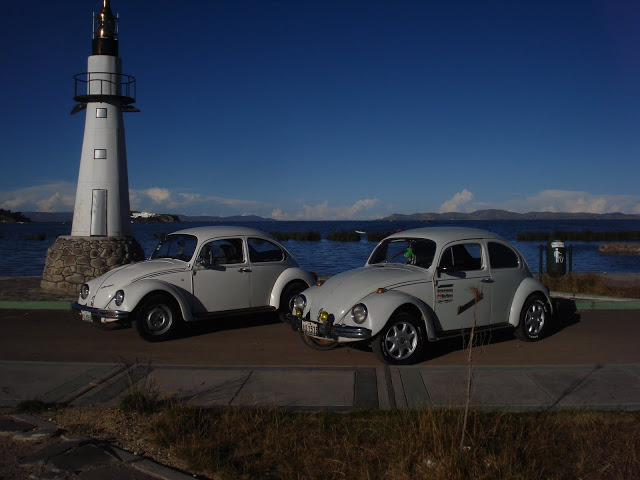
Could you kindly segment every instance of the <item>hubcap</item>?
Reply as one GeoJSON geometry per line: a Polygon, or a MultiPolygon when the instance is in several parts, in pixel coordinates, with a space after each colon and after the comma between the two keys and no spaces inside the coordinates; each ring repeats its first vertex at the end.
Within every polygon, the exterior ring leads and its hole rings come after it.
{"type": "Polygon", "coordinates": [[[385,343],[386,349],[390,356],[397,360],[403,360],[409,357],[416,349],[418,341],[418,335],[416,329],[409,323],[401,322],[392,326],[387,333],[385,337],[385,343]]]}
{"type": "Polygon", "coordinates": [[[529,336],[535,336],[539,334],[544,326],[546,314],[545,309],[543,304],[537,301],[536,300],[529,308],[526,313],[525,320],[526,331],[529,336]]]}
{"type": "Polygon", "coordinates": [[[145,322],[150,333],[154,335],[160,335],[166,332],[171,327],[172,321],[172,312],[166,305],[157,305],[148,309],[145,318],[145,322]]]}

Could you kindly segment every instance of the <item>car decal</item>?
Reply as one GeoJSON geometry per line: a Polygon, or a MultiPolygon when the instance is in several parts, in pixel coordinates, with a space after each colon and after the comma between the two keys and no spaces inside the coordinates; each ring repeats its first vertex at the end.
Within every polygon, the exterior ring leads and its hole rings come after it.
{"type": "Polygon", "coordinates": [[[484,296],[482,292],[478,292],[477,296],[475,298],[463,305],[458,306],[457,314],[459,315],[473,306],[484,298],[484,296]]]}

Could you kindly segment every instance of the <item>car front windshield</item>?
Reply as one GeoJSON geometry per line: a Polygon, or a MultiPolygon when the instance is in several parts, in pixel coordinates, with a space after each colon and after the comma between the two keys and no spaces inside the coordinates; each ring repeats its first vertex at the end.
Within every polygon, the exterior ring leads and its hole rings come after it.
{"type": "Polygon", "coordinates": [[[435,253],[436,245],[432,240],[411,238],[394,238],[385,240],[375,249],[370,258],[368,263],[371,265],[377,265],[390,263],[395,264],[409,264],[418,266],[424,268],[429,268],[432,264],[435,253]]]}
{"type": "Polygon", "coordinates": [[[189,261],[193,255],[197,245],[197,238],[194,236],[186,234],[171,234],[164,237],[159,243],[151,256],[151,259],[167,258],[171,258],[185,261],[189,261]]]}

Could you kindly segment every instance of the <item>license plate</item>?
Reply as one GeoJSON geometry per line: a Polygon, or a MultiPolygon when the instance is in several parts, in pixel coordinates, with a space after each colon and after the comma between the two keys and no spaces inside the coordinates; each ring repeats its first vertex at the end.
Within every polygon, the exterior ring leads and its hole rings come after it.
{"type": "Polygon", "coordinates": [[[80,311],[82,320],[88,322],[92,322],[92,316],[91,312],[87,311],[80,311]]]}
{"type": "Polygon", "coordinates": [[[313,335],[317,336],[318,334],[318,326],[316,323],[303,320],[301,326],[302,331],[307,334],[309,335],[313,335]]]}

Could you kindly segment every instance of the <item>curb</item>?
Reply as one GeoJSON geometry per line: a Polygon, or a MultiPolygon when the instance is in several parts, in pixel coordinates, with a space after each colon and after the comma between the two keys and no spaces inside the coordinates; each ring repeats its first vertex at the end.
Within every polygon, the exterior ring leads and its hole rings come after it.
{"type": "Polygon", "coordinates": [[[610,310],[633,309],[640,309],[640,299],[629,298],[579,294],[566,292],[556,292],[552,291],[550,294],[552,300],[560,300],[573,302],[575,306],[576,310],[610,310]]]}
{"type": "Polygon", "coordinates": [[[41,310],[71,310],[71,301],[0,301],[0,309],[18,309],[41,310]]]}

